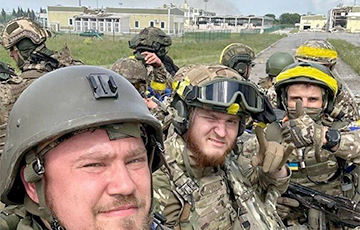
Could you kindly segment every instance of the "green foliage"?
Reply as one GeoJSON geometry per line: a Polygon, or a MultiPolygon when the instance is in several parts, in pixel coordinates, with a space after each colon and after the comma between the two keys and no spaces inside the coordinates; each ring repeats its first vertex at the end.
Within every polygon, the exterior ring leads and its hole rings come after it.
{"type": "Polygon", "coordinates": [[[360,60],[360,47],[354,45],[343,40],[337,39],[328,39],[330,43],[334,46],[338,53],[339,57],[353,69],[356,73],[360,74],[360,64],[359,66],[360,60]]]}
{"type": "MultiPolygon", "coordinates": [[[[283,37],[283,35],[267,34],[232,34],[228,40],[201,42],[197,43],[193,40],[189,40],[181,38],[173,38],[173,43],[168,52],[169,56],[173,58],[175,63],[181,67],[190,64],[214,64],[218,63],[220,54],[224,47],[233,42],[240,42],[248,45],[254,49],[255,53],[259,52],[283,37]]],[[[93,40],[90,38],[81,37],[75,34],[57,34],[54,38],[50,38],[46,43],[49,49],[61,51],[65,43],[68,45],[74,58],[82,60],[85,64],[101,66],[108,68],[118,59],[132,55],[132,51],[128,46],[128,41],[131,37],[130,36],[114,37],[105,35],[103,40],[93,40]]],[[[0,51],[0,60],[1,60],[15,66],[17,65],[9,56],[8,51],[1,48],[0,51]]]]}
{"type": "Polygon", "coordinates": [[[279,18],[280,24],[289,24],[294,25],[295,23],[299,23],[300,21],[301,16],[297,13],[283,13],[279,18]]]}
{"type": "Polygon", "coordinates": [[[274,19],[276,19],[276,16],[273,14],[265,14],[265,16],[270,17],[274,19]]]}

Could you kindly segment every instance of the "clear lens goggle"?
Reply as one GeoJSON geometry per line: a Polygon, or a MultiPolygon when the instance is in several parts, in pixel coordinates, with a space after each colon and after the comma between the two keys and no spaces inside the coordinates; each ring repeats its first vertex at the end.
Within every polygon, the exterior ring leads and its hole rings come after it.
{"type": "Polygon", "coordinates": [[[200,87],[198,91],[197,100],[203,103],[217,106],[226,107],[230,107],[233,103],[237,103],[244,106],[247,111],[256,113],[264,111],[264,102],[263,96],[259,91],[257,87],[252,83],[248,81],[241,81],[232,79],[224,78],[219,78],[204,85],[200,87]]]}

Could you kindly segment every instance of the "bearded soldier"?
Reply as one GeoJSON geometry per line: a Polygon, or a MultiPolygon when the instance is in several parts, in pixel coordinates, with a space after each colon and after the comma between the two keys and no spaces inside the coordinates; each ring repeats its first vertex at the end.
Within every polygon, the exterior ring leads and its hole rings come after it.
{"type": "Polygon", "coordinates": [[[264,136],[258,135],[263,147],[259,152],[259,158],[253,161],[262,167],[252,167],[249,161],[245,159],[238,165],[233,150],[237,136],[241,135],[244,129],[245,118],[251,114],[264,113],[264,98],[253,83],[246,81],[234,70],[225,66],[208,66],[196,65],[189,68],[186,73],[182,73],[185,77],[178,82],[175,94],[171,105],[175,110],[173,121],[175,132],[165,141],[166,164],[153,174],[156,209],[167,218],[166,225],[175,229],[285,229],[281,221],[274,211],[271,199],[261,200],[257,192],[263,195],[265,191],[276,194],[277,189],[282,193],[286,188],[290,173],[288,168],[282,165],[283,160],[290,151],[277,143],[264,141],[264,136]]]}

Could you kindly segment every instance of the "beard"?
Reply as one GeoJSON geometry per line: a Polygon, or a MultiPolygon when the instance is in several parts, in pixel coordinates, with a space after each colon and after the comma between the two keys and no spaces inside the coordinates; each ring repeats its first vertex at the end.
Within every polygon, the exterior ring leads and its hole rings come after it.
{"type": "Polygon", "coordinates": [[[194,154],[196,165],[201,168],[204,167],[214,167],[223,165],[225,161],[227,154],[231,152],[234,148],[236,143],[236,138],[231,144],[229,148],[224,151],[221,155],[212,155],[210,156],[203,152],[200,146],[198,138],[193,134],[191,129],[190,128],[189,132],[184,135],[184,139],[186,143],[186,145],[192,152],[194,154]]]}
{"type": "MultiPolygon", "coordinates": [[[[108,205],[104,206],[100,206],[94,207],[92,213],[95,218],[100,213],[122,205],[132,204],[136,204],[139,208],[143,208],[146,204],[145,200],[136,198],[135,195],[131,195],[125,196],[121,195],[117,195],[112,203],[108,205]]],[[[152,219],[150,215],[150,209],[147,214],[143,219],[140,228],[135,228],[138,224],[134,217],[130,217],[119,219],[118,226],[123,230],[150,230],[150,226],[152,222],[152,219]]],[[[51,211],[53,218],[58,221],[58,224],[62,226],[66,230],[72,230],[71,228],[67,228],[67,224],[63,222],[57,213],[53,200],[50,198],[46,198],[47,205],[51,211]]],[[[89,229],[102,230],[108,230],[106,223],[101,225],[97,224],[94,226],[90,226],[89,229]]]]}

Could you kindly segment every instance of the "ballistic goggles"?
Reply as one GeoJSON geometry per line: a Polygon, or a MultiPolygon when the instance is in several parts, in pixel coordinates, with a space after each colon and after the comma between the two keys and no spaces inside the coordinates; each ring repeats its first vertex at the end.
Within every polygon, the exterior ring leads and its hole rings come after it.
{"type": "Polygon", "coordinates": [[[224,78],[220,78],[212,81],[201,86],[194,86],[191,91],[194,91],[186,95],[186,99],[196,100],[204,104],[213,105],[215,108],[218,107],[226,108],[227,112],[231,114],[236,114],[241,111],[257,113],[264,111],[264,102],[263,95],[259,91],[257,87],[252,83],[248,81],[241,81],[233,79],[224,78]]]}

